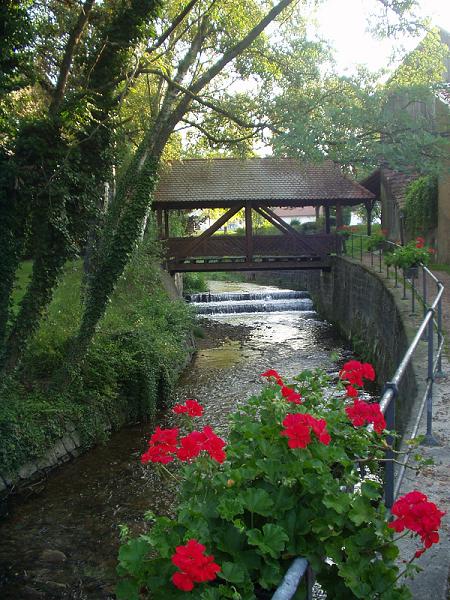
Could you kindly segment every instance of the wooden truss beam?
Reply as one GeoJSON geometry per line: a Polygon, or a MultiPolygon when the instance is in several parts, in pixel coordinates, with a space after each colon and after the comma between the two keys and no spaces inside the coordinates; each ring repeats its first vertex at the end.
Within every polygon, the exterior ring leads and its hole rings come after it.
{"type": "Polygon", "coordinates": [[[186,247],[184,254],[185,256],[189,256],[193,251],[196,248],[207,238],[210,237],[237,213],[241,210],[243,206],[239,205],[230,209],[216,221],[206,230],[200,235],[196,237],[192,243],[186,247]]]}

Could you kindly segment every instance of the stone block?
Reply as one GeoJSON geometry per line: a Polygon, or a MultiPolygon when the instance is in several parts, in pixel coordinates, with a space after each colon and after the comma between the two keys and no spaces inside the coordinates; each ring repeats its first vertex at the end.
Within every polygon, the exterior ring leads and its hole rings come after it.
{"type": "Polygon", "coordinates": [[[31,477],[39,470],[37,465],[34,463],[29,462],[24,465],[19,469],[18,474],[20,479],[27,479],[31,477]]]}

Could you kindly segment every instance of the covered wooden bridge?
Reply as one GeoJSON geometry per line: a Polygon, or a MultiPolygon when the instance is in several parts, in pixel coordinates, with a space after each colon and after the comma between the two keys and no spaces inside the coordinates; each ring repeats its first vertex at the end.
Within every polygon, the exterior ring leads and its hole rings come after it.
{"type": "Polygon", "coordinates": [[[371,192],[343,174],[339,167],[330,161],[315,165],[303,163],[296,159],[270,158],[229,159],[170,161],[165,167],[159,182],[152,207],[156,214],[160,239],[166,242],[166,267],[169,272],[298,269],[329,268],[329,256],[340,251],[341,236],[331,233],[330,208],[336,208],[336,227],[342,225],[342,207],[364,203],[370,217],[375,197],[371,192]],[[228,210],[200,235],[188,237],[170,237],[169,211],[204,209],[221,208],[228,210]],[[275,213],[272,207],[323,206],[325,225],[323,232],[306,235],[300,233],[275,213]],[[245,212],[245,235],[213,235],[243,208],[245,212]],[[279,235],[254,235],[252,220],[253,211],[265,219],[280,231],[279,235]]]}

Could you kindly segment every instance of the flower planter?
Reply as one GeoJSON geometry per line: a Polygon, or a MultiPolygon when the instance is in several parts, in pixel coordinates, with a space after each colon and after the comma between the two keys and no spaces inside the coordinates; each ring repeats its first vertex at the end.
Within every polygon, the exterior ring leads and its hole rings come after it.
{"type": "Polygon", "coordinates": [[[418,277],[418,269],[419,269],[418,265],[414,265],[403,269],[404,275],[407,279],[413,279],[418,277]]]}

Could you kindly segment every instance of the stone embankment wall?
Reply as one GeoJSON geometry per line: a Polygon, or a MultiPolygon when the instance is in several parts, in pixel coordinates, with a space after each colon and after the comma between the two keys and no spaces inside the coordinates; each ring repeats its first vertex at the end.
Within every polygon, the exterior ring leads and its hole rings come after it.
{"type": "MultiPolygon", "coordinates": [[[[308,290],[320,315],[335,325],[344,337],[351,341],[356,357],[372,362],[375,366],[379,383],[383,383],[390,380],[394,374],[411,341],[413,332],[409,330],[405,312],[396,300],[393,294],[378,276],[363,265],[335,256],[331,272],[311,271],[287,271],[251,273],[249,279],[258,283],[269,284],[291,289],[308,290]]],[[[396,426],[398,431],[403,432],[412,410],[417,390],[417,385],[414,368],[410,367],[402,381],[397,405],[396,426]]]]}

